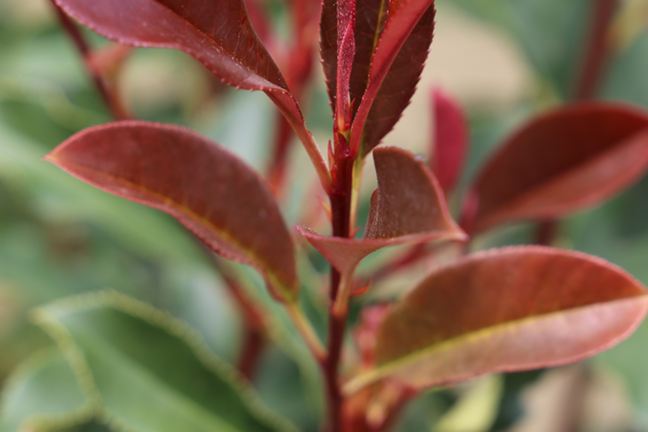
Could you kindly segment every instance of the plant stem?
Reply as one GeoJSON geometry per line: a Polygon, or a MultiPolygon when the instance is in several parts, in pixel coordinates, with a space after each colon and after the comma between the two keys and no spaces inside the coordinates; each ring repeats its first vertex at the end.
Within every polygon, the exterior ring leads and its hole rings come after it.
{"type": "Polygon", "coordinates": [[[536,233],[536,237],[534,243],[540,245],[551,246],[558,232],[558,225],[559,225],[557,220],[548,220],[540,223],[537,228],[536,233]]]}
{"type": "Polygon", "coordinates": [[[597,91],[610,59],[611,55],[611,46],[609,36],[609,31],[615,15],[620,0],[596,0],[593,5],[591,23],[589,30],[589,35],[585,47],[583,60],[574,91],[573,98],[577,100],[590,99],[596,96],[597,91]]]}
{"type": "Polygon", "coordinates": [[[273,156],[269,167],[269,171],[267,175],[268,181],[276,195],[280,195],[285,182],[286,166],[289,147],[292,136],[292,128],[282,115],[277,118],[277,129],[273,145],[273,156]]]}
{"type": "Polygon", "coordinates": [[[239,359],[237,367],[239,371],[248,381],[252,382],[258,365],[265,347],[265,337],[263,331],[246,323],[245,326],[245,338],[239,359]]]}
{"type": "Polygon", "coordinates": [[[263,314],[244,292],[233,274],[223,265],[218,257],[209,249],[203,246],[203,249],[210,259],[223,280],[231,295],[237,304],[243,316],[244,322],[244,342],[238,362],[238,370],[246,378],[251,381],[265,346],[265,332],[266,324],[263,314]]]}
{"type": "Polygon", "coordinates": [[[285,305],[289,316],[305,342],[316,359],[322,364],[327,356],[327,352],[309,321],[303,312],[299,303],[293,302],[285,305]]]}
{"type": "MultiPolygon", "coordinates": [[[[595,98],[611,57],[611,48],[609,32],[620,0],[594,0],[591,14],[591,22],[588,29],[589,33],[585,42],[583,59],[577,77],[572,99],[577,100],[585,100],[595,98]]],[[[539,224],[536,233],[536,244],[551,245],[557,232],[558,220],[549,220],[539,224]]]]}
{"type": "MultiPolygon", "coordinates": [[[[328,422],[329,432],[342,432],[342,409],[343,399],[338,379],[338,375],[347,317],[346,312],[342,314],[336,314],[333,309],[340,291],[341,275],[335,268],[331,266],[330,279],[330,300],[328,344],[328,354],[322,365],[325,379],[328,401],[329,415],[328,422]]],[[[342,157],[337,160],[337,172],[335,176],[336,182],[333,192],[329,195],[331,204],[331,217],[333,236],[346,238],[350,237],[352,206],[353,175],[355,160],[342,157]]]]}
{"type": "Polygon", "coordinates": [[[76,24],[72,20],[53,0],[51,0],[55,10],[58,19],[62,27],[67,33],[81,55],[88,73],[92,79],[97,90],[114,119],[119,120],[126,120],[130,118],[125,109],[114,92],[110,90],[107,84],[99,72],[92,64],[91,58],[92,52],[83,35],[76,24]]]}

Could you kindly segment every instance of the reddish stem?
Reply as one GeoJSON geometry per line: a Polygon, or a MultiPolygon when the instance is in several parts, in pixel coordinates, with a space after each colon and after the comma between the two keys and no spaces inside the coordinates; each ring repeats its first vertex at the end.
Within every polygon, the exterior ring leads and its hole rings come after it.
{"type": "Polygon", "coordinates": [[[280,194],[284,184],[285,180],[286,169],[288,152],[290,148],[291,139],[293,135],[292,129],[290,125],[280,113],[277,122],[278,127],[273,145],[274,152],[268,175],[268,181],[276,195],[280,194]]]}
{"type": "Polygon", "coordinates": [[[238,371],[251,382],[262,354],[265,347],[265,321],[263,315],[245,293],[233,274],[221,263],[219,258],[208,248],[204,247],[203,248],[222,278],[232,297],[237,304],[239,309],[243,315],[244,323],[244,342],[238,362],[238,371]]]}
{"type": "MultiPolygon", "coordinates": [[[[332,309],[338,294],[341,279],[341,275],[335,268],[331,267],[330,278],[330,305],[328,343],[328,354],[322,365],[325,379],[328,401],[329,415],[328,422],[329,432],[342,432],[342,411],[343,399],[338,379],[338,375],[346,324],[347,315],[339,316],[333,313],[332,309]]],[[[330,195],[333,236],[346,238],[350,237],[353,176],[354,159],[342,156],[337,158],[334,189],[330,195]]]]}
{"type": "Polygon", "coordinates": [[[245,339],[239,359],[237,368],[242,375],[249,381],[252,382],[260,359],[263,353],[265,346],[265,339],[263,331],[246,323],[245,334],[245,339]]]}
{"type": "MultiPolygon", "coordinates": [[[[583,59],[572,97],[576,100],[585,100],[595,98],[612,55],[609,32],[620,0],[597,0],[592,9],[591,22],[589,33],[584,50],[583,59]]],[[[539,224],[536,235],[536,244],[549,245],[553,242],[558,230],[558,221],[552,220],[539,224]]]]}
{"type": "Polygon", "coordinates": [[[113,116],[117,120],[125,120],[130,118],[125,109],[114,92],[109,89],[100,72],[93,66],[91,58],[92,52],[89,46],[79,28],[65,12],[52,0],[53,5],[58,19],[62,27],[70,37],[83,59],[85,67],[101,97],[113,116]]]}
{"type": "MultiPolygon", "coordinates": [[[[300,0],[291,5],[293,26],[295,30],[293,39],[295,43],[283,52],[282,70],[287,80],[288,85],[296,99],[300,100],[305,87],[312,76],[313,69],[313,41],[317,38],[319,2],[300,0]]],[[[280,195],[284,185],[287,159],[293,134],[292,128],[282,115],[280,116],[273,145],[273,156],[270,162],[267,177],[276,195],[280,195]]]]}
{"type": "Polygon", "coordinates": [[[555,238],[558,233],[559,224],[557,220],[551,220],[540,223],[537,228],[535,241],[534,243],[536,244],[549,246],[553,244],[555,238]]]}
{"type": "Polygon", "coordinates": [[[589,34],[584,53],[584,57],[579,75],[577,81],[573,97],[578,100],[594,98],[610,59],[611,55],[611,47],[609,37],[609,30],[615,15],[619,0],[597,0],[592,11],[592,19],[589,34]]]}

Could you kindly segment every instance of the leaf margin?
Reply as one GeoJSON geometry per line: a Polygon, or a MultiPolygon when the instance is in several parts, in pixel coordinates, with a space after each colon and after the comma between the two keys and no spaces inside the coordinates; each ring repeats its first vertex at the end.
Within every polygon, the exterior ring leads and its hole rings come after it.
{"type": "MultiPolygon", "coordinates": [[[[76,374],[80,384],[95,400],[102,400],[93,378],[92,372],[82,352],[77,346],[71,333],[55,317],[57,310],[80,311],[104,307],[113,309],[149,324],[187,344],[196,357],[206,368],[240,393],[242,402],[252,416],[267,425],[286,432],[298,432],[291,423],[266,407],[254,390],[237,370],[213,353],[201,334],[185,322],[174,317],[168,312],[157,309],[151,305],[113,290],[104,290],[68,297],[34,309],[30,313],[30,321],[44,330],[56,343],[63,352],[74,360],[73,370],[76,374]]],[[[120,420],[113,417],[102,407],[99,416],[112,428],[131,432],[130,428],[120,420]]]]}

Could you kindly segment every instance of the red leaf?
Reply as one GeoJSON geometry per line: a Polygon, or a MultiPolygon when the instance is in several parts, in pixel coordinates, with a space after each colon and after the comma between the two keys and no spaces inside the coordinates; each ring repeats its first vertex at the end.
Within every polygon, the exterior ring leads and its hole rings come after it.
{"type": "Polygon", "coordinates": [[[605,201],[637,181],[648,169],[648,115],[643,111],[616,104],[600,102],[582,102],[559,108],[534,119],[509,138],[481,172],[469,194],[477,205],[474,222],[475,231],[480,231],[498,224],[518,220],[539,220],[554,219],[605,201]]]}
{"type": "Polygon", "coordinates": [[[54,0],[57,4],[69,14],[101,35],[127,45],[179,49],[193,56],[227,84],[238,88],[264,91],[282,112],[304,144],[309,155],[315,164],[323,184],[327,187],[328,179],[323,158],[306,127],[299,105],[291,93],[278,68],[253,30],[249,20],[243,0],[216,0],[197,2],[182,0],[123,0],[101,1],[73,0],[54,0]]]}
{"type": "Polygon", "coordinates": [[[468,144],[468,130],[464,114],[460,106],[451,98],[439,89],[434,89],[432,93],[433,106],[434,134],[432,145],[431,167],[446,195],[454,188],[463,168],[468,144]]]}
{"type": "Polygon", "coordinates": [[[433,273],[392,309],[380,325],[376,353],[376,369],[348,384],[347,391],[352,392],[366,385],[386,377],[398,380],[414,388],[446,385],[488,373],[516,371],[556,366],[581,360],[613,346],[631,334],[644,318],[648,309],[648,293],[641,283],[621,269],[600,259],[579,253],[537,246],[513,247],[473,254],[433,273]]]}
{"type": "MultiPolygon", "coordinates": [[[[409,103],[421,74],[433,36],[434,24],[434,7],[431,0],[426,2],[428,6],[424,15],[412,23],[410,29],[400,29],[408,32],[402,45],[396,48],[396,56],[387,67],[386,74],[377,85],[378,93],[374,95],[367,108],[363,150],[365,154],[375,147],[394,126],[409,103]]],[[[389,3],[381,0],[356,0],[355,57],[351,76],[350,91],[354,116],[358,110],[369,81],[376,78],[375,74],[370,76],[370,66],[375,72],[374,57],[378,42],[385,28],[385,23],[389,18],[398,1],[389,3]]],[[[321,24],[321,50],[332,106],[336,104],[337,61],[336,24],[336,2],[332,0],[324,0],[321,24]]],[[[395,37],[392,30],[389,37],[395,37]]],[[[387,43],[381,40],[381,45],[387,43]]]]}
{"type": "Polygon", "coordinates": [[[355,53],[355,0],[338,0],[338,54],[337,61],[338,65],[337,78],[337,97],[336,114],[337,122],[336,127],[338,131],[346,131],[350,128],[351,114],[351,102],[349,98],[349,89],[351,74],[355,53]]]}
{"type": "Polygon", "coordinates": [[[273,295],[280,300],[291,301],[297,296],[298,289],[292,240],[270,191],[261,179],[239,159],[216,144],[184,128],[144,122],[120,122],[88,129],[75,135],[50,153],[46,158],[71,174],[103,190],[163,211],[172,215],[197,235],[215,251],[231,259],[252,265],[262,271],[273,295]]]}
{"type": "MultiPolygon", "coordinates": [[[[362,140],[362,153],[366,154],[371,151],[394,125],[409,102],[421,73],[433,35],[435,10],[433,0],[390,0],[384,27],[375,46],[366,82],[366,88],[356,114],[350,140],[352,154],[359,150],[362,140]]],[[[360,18],[356,18],[360,27],[360,18]]]]}
{"type": "Polygon", "coordinates": [[[378,181],[378,187],[372,195],[371,207],[364,239],[361,240],[322,236],[306,228],[300,228],[300,231],[315,248],[336,268],[342,273],[350,273],[364,257],[377,250],[387,246],[409,243],[422,243],[440,239],[464,241],[468,238],[455,223],[450,215],[442,192],[429,168],[407,151],[392,146],[374,150],[374,158],[378,181]]]}

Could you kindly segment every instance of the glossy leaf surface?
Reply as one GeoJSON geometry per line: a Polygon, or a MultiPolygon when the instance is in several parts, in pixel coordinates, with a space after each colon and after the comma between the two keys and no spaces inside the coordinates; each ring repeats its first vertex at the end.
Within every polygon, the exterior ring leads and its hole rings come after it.
{"type": "Polygon", "coordinates": [[[434,89],[432,93],[434,128],[434,133],[432,141],[431,162],[432,169],[436,176],[442,188],[446,194],[454,188],[464,165],[468,144],[468,126],[462,109],[452,98],[439,89],[434,89]]]}
{"type": "Polygon", "coordinates": [[[173,126],[139,122],[120,122],[88,129],[72,137],[48,155],[47,159],[77,177],[106,191],[169,213],[190,229],[215,251],[229,258],[252,265],[262,271],[274,296],[287,302],[297,296],[298,286],[296,276],[293,244],[274,198],[261,178],[236,157],[218,145],[186,129],[173,126]]]}
{"type": "Polygon", "coordinates": [[[251,90],[261,90],[279,94],[287,92],[287,86],[279,70],[256,35],[249,21],[244,0],[214,0],[199,2],[190,2],[178,0],[133,0],[112,2],[77,0],[56,0],[57,4],[84,24],[106,37],[128,45],[173,48],[185,51],[202,62],[214,73],[230,85],[251,90]]]}
{"type": "Polygon", "coordinates": [[[366,154],[379,143],[380,139],[392,128],[409,102],[421,73],[433,35],[435,10],[433,0],[392,0],[388,5],[384,28],[374,43],[375,48],[372,55],[362,99],[359,103],[349,145],[353,150],[358,149],[363,139],[362,153],[366,154]]]}
{"type": "Polygon", "coordinates": [[[0,404],[0,432],[9,432],[51,429],[74,424],[78,421],[83,421],[91,416],[94,409],[77,385],[77,380],[66,359],[58,350],[54,349],[35,354],[25,362],[10,376],[3,389],[0,404]]]}
{"type": "Polygon", "coordinates": [[[639,282],[623,270],[600,259],[580,253],[536,246],[512,247],[469,255],[429,276],[389,312],[379,329],[376,353],[376,369],[349,384],[348,390],[353,391],[371,382],[386,377],[394,378],[415,388],[446,385],[487,373],[516,371],[555,366],[581,360],[611,347],[631,334],[644,318],[648,308],[648,292],[639,282]]]}
{"type": "MultiPolygon", "coordinates": [[[[367,118],[364,140],[364,146],[366,153],[377,145],[386,134],[392,129],[411,99],[423,68],[433,36],[434,24],[434,6],[429,6],[428,10],[408,36],[387,74],[367,118]]],[[[350,92],[354,115],[358,110],[369,81],[369,74],[377,44],[385,27],[388,14],[389,2],[380,0],[356,0],[355,56],[351,73],[350,92]]],[[[337,40],[336,1],[324,0],[321,24],[321,51],[331,104],[335,107],[337,88],[337,40]]]]}
{"type": "Polygon", "coordinates": [[[355,267],[364,257],[381,248],[388,246],[409,243],[422,243],[440,239],[451,240],[466,240],[466,236],[452,219],[437,181],[427,166],[407,151],[392,146],[374,150],[374,158],[378,182],[378,187],[372,195],[371,207],[364,238],[360,240],[322,236],[307,229],[301,229],[302,233],[315,248],[335,267],[343,274],[355,267]]]}
{"type": "Polygon", "coordinates": [[[112,1],[56,0],[54,1],[69,14],[101,35],[127,45],[179,49],[193,56],[227,84],[242,89],[264,91],[278,107],[304,143],[307,151],[317,166],[324,185],[326,184],[321,167],[325,164],[309,131],[307,131],[299,105],[289,89],[283,76],[254,31],[247,14],[244,0],[214,0],[195,2],[180,0],[126,0],[112,1]]]}
{"type": "Polygon", "coordinates": [[[199,335],[185,324],[143,303],[113,292],[102,292],[61,301],[36,311],[35,321],[47,331],[75,362],[77,374],[87,385],[92,395],[101,398],[103,411],[108,420],[126,430],[208,432],[206,431],[247,432],[294,431],[291,426],[267,410],[235,371],[212,353],[199,335]]]}
{"type": "Polygon", "coordinates": [[[639,179],[648,168],[648,116],[645,112],[626,106],[600,102],[584,102],[556,109],[533,120],[507,140],[478,176],[470,195],[478,204],[474,228],[477,232],[498,224],[518,220],[540,220],[557,218],[607,200],[639,179]]]}

